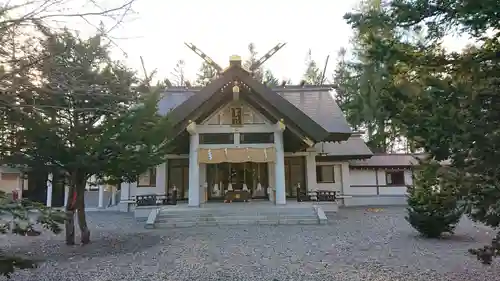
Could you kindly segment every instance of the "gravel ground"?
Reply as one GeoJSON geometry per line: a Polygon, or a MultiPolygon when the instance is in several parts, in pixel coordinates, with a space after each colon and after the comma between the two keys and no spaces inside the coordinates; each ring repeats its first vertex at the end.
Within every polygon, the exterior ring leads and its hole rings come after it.
{"type": "Polygon", "coordinates": [[[184,280],[322,280],[378,280],[382,281],[413,280],[437,281],[441,280],[458,281],[500,280],[500,265],[498,261],[491,266],[484,266],[466,253],[467,249],[487,243],[492,236],[487,228],[476,226],[467,220],[462,221],[454,236],[438,240],[427,240],[419,237],[404,221],[404,208],[386,208],[379,212],[370,212],[363,208],[341,210],[338,214],[331,214],[329,224],[325,226],[240,226],[215,228],[190,228],[166,230],[145,230],[142,224],[135,223],[130,214],[103,212],[89,212],[88,216],[92,231],[93,242],[89,245],[69,247],[63,244],[63,235],[45,235],[33,238],[11,237],[0,237],[2,247],[16,253],[34,257],[43,261],[38,269],[18,271],[11,278],[16,281],[69,280],[73,281],[184,280]]]}

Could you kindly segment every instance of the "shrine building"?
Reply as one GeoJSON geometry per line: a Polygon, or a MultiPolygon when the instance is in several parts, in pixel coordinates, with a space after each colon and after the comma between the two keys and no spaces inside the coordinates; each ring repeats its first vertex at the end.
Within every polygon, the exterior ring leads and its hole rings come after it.
{"type": "Polygon", "coordinates": [[[174,146],[166,162],[140,176],[137,183],[122,183],[119,207],[123,211],[129,211],[133,206],[135,196],[150,194],[167,194],[175,189],[178,201],[193,207],[199,207],[206,203],[240,199],[270,201],[277,205],[282,205],[297,198],[302,193],[319,190],[336,191],[339,195],[339,205],[373,205],[404,204],[407,185],[411,184],[411,168],[416,159],[410,154],[374,154],[366,145],[359,132],[353,132],[340,108],[335,101],[333,88],[328,85],[299,85],[270,88],[256,80],[243,66],[239,56],[231,56],[229,67],[223,70],[217,78],[204,87],[170,87],[165,91],[159,104],[160,113],[169,115],[173,127],[172,135],[174,146]]]}

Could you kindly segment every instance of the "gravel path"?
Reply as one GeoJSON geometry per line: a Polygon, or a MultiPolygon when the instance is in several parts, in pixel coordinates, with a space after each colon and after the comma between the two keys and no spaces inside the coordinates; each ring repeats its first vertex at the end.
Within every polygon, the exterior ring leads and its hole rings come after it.
{"type": "Polygon", "coordinates": [[[17,271],[11,279],[17,281],[48,280],[95,281],[162,280],[276,280],[280,281],[301,280],[370,280],[391,281],[404,280],[459,281],[500,280],[500,265],[498,261],[488,268],[466,253],[467,249],[487,243],[492,235],[486,228],[476,226],[467,220],[463,221],[452,238],[437,240],[421,239],[404,221],[404,208],[386,208],[380,212],[369,212],[364,209],[344,209],[330,216],[330,223],[325,226],[241,226],[214,228],[190,228],[167,230],[145,230],[142,224],[135,223],[129,214],[88,212],[89,221],[92,228],[92,244],[85,246],[66,247],[63,243],[63,235],[46,235],[34,238],[0,237],[1,245],[11,251],[45,260],[38,269],[17,271]]]}

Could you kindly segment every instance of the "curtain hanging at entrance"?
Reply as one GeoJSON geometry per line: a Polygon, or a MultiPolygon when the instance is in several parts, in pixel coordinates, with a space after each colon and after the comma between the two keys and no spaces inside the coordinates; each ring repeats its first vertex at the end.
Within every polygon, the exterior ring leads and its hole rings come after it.
{"type": "Polygon", "coordinates": [[[234,163],[253,162],[260,163],[271,162],[275,162],[276,158],[276,153],[274,147],[270,147],[266,148],[218,148],[214,149],[204,148],[200,148],[198,151],[198,161],[201,163],[220,163],[225,162],[234,163]]]}

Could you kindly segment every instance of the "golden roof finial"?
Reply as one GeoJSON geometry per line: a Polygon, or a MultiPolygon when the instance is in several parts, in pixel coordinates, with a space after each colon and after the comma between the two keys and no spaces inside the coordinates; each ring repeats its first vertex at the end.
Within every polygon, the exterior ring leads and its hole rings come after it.
{"type": "Polygon", "coordinates": [[[233,55],[231,56],[230,57],[230,61],[240,61],[242,60],[240,56],[238,55],[233,55]]]}

